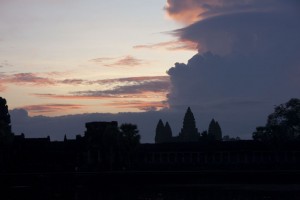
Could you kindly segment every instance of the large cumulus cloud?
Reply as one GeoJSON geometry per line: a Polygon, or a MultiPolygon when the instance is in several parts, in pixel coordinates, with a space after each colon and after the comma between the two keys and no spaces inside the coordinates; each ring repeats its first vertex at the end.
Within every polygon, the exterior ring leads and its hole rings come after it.
{"type": "Polygon", "coordinates": [[[248,12],[254,11],[265,12],[284,11],[293,9],[294,11],[298,9],[300,5],[298,0],[243,0],[167,0],[165,8],[168,16],[179,22],[187,24],[193,23],[196,21],[211,17],[235,13],[248,12]]]}
{"type": "Polygon", "coordinates": [[[248,1],[224,1],[220,0],[212,1],[199,0],[181,1],[169,0],[169,5],[173,6],[172,12],[167,9],[168,13],[184,13],[184,9],[190,10],[189,5],[197,6],[203,10],[199,14],[198,21],[192,23],[186,27],[173,32],[180,39],[198,43],[198,53],[186,63],[177,63],[168,71],[172,87],[168,99],[171,108],[175,109],[190,105],[199,111],[213,117],[218,117],[230,134],[236,135],[241,134],[250,135],[257,125],[263,124],[268,113],[272,112],[273,106],[282,103],[293,97],[300,97],[300,37],[300,9],[299,2],[293,1],[259,1],[252,0],[248,1]]]}
{"type": "Polygon", "coordinates": [[[211,51],[214,53],[224,55],[235,54],[233,55],[263,56],[288,55],[286,54],[299,55],[299,48],[300,16],[298,13],[278,11],[276,12],[268,12],[264,13],[260,12],[252,12],[229,14],[208,18],[195,23],[187,27],[173,32],[176,34],[183,40],[189,40],[198,43],[198,48],[199,52],[211,51]]]}
{"type": "MultiPolygon", "coordinates": [[[[168,4],[165,8],[168,15],[175,20],[184,23],[187,27],[173,31],[181,42],[198,43],[198,53],[186,63],[177,63],[168,70],[171,83],[171,88],[167,99],[170,109],[139,113],[99,114],[89,114],[55,117],[31,117],[23,110],[15,110],[11,112],[14,133],[25,132],[27,137],[51,136],[51,139],[62,139],[65,133],[74,138],[76,134],[84,134],[84,123],[90,121],[104,121],[117,120],[121,123],[126,122],[138,124],[142,137],[142,142],[153,142],[156,124],[159,119],[170,122],[174,135],[178,134],[182,125],[183,116],[187,106],[191,106],[195,116],[198,129],[202,131],[206,129],[211,118],[218,120],[224,133],[249,139],[256,126],[264,124],[268,114],[273,111],[273,106],[282,103],[293,97],[300,97],[300,37],[300,0],[167,0],[168,4]]],[[[156,83],[152,83],[153,77],[148,77],[117,80],[104,80],[89,82],[82,80],[65,80],[64,83],[107,84],[117,82],[137,82],[124,87],[117,87],[115,91],[96,91],[81,93],[86,95],[105,94],[110,93],[116,95],[131,92],[140,91],[138,85],[149,90],[154,88],[158,92],[169,88],[169,84],[162,80],[158,84],[166,85],[165,89],[158,87],[156,83]]],[[[157,46],[150,45],[135,48],[156,48],[157,46]]],[[[135,104],[140,102],[130,102],[135,104]]],[[[63,96],[62,98],[71,98],[63,96]]]]}

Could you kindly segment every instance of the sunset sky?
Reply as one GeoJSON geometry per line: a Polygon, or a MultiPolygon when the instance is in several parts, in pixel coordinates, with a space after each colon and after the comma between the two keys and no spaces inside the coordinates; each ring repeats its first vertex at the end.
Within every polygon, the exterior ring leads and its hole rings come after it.
{"type": "Polygon", "coordinates": [[[108,112],[141,111],[159,109],[167,106],[165,102],[169,87],[169,79],[166,72],[176,61],[184,62],[197,52],[196,46],[189,42],[181,42],[169,32],[184,26],[172,20],[164,9],[166,2],[162,0],[141,1],[137,0],[126,1],[120,0],[103,1],[91,0],[0,0],[0,87],[1,95],[8,100],[10,109],[17,108],[24,108],[32,115],[43,115],[52,116],[88,112],[108,112]]]}
{"type": "Polygon", "coordinates": [[[0,96],[6,98],[12,115],[13,129],[16,133],[25,132],[34,136],[44,136],[56,133],[57,138],[62,138],[63,132],[83,132],[85,122],[93,120],[116,121],[137,123],[144,141],[153,141],[156,123],[160,119],[169,120],[175,136],[181,128],[183,114],[189,105],[196,117],[199,132],[207,129],[209,121],[213,118],[219,122],[224,134],[249,138],[257,126],[264,125],[268,116],[273,110],[275,105],[287,102],[291,98],[300,98],[300,0],[126,0],[0,0],[0,96]],[[113,115],[106,115],[102,113],[116,113],[113,115]]]}

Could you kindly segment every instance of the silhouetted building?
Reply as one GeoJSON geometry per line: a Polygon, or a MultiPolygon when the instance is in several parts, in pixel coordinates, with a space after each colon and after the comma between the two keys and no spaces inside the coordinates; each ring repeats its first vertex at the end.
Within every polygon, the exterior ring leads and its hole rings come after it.
{"type": "Polygon", "coordinates": [[[87,163],[90,169],[92,165],[93,170],[97,170],[105,168],[112,169],[113,160],[115,159],[115,149],[118,143],[119,136],[118,133],[118,121],[113,121],[111,122],[92,122],[86,123],[86,129],[85,133],[84,138],[86,142],[87,152],[87,163]]]}
{"type": "Polygon", "coordinates": [[[168,140],[172,140],[172,130],[168,122],[166,122],[165,127],[165,134],[168,139],[168,140]]]}
{"type": "Polygon", "coordinates": [[[105,133],[109,131],[110,129],[115,128],[117,129],[118,127],[118,123],[117,121],[114,121],[110,122],[89,122],[85,124],[86,128],[85,134],[84,136],[88,142],[98,143],[99,144],[101,143],[103,138],[104,138],[105,133]]]}
{"type": "Polygon", "coordinates": [[[164,125],[161,119],[160,119],[157,125],[156,130],[155,139],[155,143],[165,143],[172,142],[173,140],[172,135],[172,131],[170,126],[168,122],[166,122],[166,125],[164,125]]]}
{"type": "Polygon", "coordinates": [[[212,119],[209,125],[208,132],[208,137],[215,140],[221,141],[222,139],[222,133],[221,128],[218,122],[213,119],[212,119]]]}
{"type": "Polygon", "coordinates": [[[190,108],[189,106],[185,114],[183,122],[183,128],[182,128],[180,133],[179,134],[179,138],[178,136],[179,141],[186,142],[195,142],[199,141],[199,135],[197,127],[196,129],[196,124],[194,116],[190,108]]]}
{"type": "MultiPolygon", "coordinates": [[[[221,170],[267,170],[271,169],[276,170],[282,170],[299,169],[300,165],[300,148],[299,141],[295,141],[280,145],[272,144],[256,141],[235,141],[201,140],[197,142],[181,142],[177,143],[173,142],[156,144],[139,144],[130,150],[127,146],[123,144],[117,122],[91,122],[86,124],[87,129],[84,136],[77,136],[75,140],[67,139],[57,142],[51,142],[50,137],[42,138],[25,138],[24,134],[14,137],[14,141],[11,146],[0,146],[0,172],[56,172],[103,171],[126,170],[157,170],[161,171],[186,170],[212,170],[216,169],[221,170]]],[[[169,128],[167,124],[163,126],[165,130],[169,128]]],[[[173,141],[180,137],[172,137],[173,141]]]]}
{"type": "Polygon", "coordinates": [[[139,151],[140,155],[139,168],[146,170],[168,170],[172,171],[183,170],[263,170],[284,170],[299,169],[300,165],[300,148],[299,141],[290,142],[279,147],[274,145],[250,140],[242,140],[238,141],[229,141],[225,142],[221,141],[205,141],[186,143],[143,144],[139,151]]]}
{"type": "Polygon", "coordinates": [[[206,136],[214,139],[208,141],[198,133],[194,116],[190,108],[188,108],[185,114],[181,131],[178,136],[172,136],[172,131],[168,122],[164,125],[160,119],[156,128],[155,144],[139,144],[140,136],[136,125],[128,124],[123,124],[119,129],[117,121],[105,122],[90,122],[85,124],[86,128],[84,136],[77,135],[75,140],[69,139],[65,136],[63,141],[51,141],[49,136],[45,138],[25,138],[24,134],[14,136],[11,132],[10,119],[5,99],[0,98],[0,129],[2,136],[8,135],[12,137],[0,137],[0,139],[5,139],[9,138],[12,142],[5,142],[0,144],[0,173],[24,173],[55,172],[80,172],[134,170],[147,171],[156,170],[160,171],[215,170],[269,170],[298,170],[300,167],[300,140],[290,140],[279,143],[267,141],[240,140],[232,141],[221,141],[222,137],[222,132],[218,123],[213,119],[210,124],[206,136]]]}
{"type": "Polygon", "coordinates": [[[185,114],[183,122],[183,126],[178,136],[172,136],[172,131],[170,126],[168,122],[167,121],[165,127],[161,118],[157,124],[155,138],[155,143],[168,143],[177,142],[175,143],[182,142],[197,142],[202,140],[205,141],[210,141],[214,140],[218,141],[222,141],[222,131],[220,126],[218,122],[213,119],[212,120],[209,125],[208,131],[203,131],[200,136],[200,134],[197,129],[195,119],[190,107],[189,106],[185,114]]]}
{"type": "Polygon", "coordinates": [[[155,141],[155,143],[160,143],[181,142],[195,142],[199,141],[200,135],[197,128],[196,129],[196,124],[194,116],[190,108],[189,106],[185,114],[183,122],[183,126],[178,136],[172,136],[172,131],[170,126],[168,122],[164,125],[161,119],[159,121],[156,128],[155,141]]]}

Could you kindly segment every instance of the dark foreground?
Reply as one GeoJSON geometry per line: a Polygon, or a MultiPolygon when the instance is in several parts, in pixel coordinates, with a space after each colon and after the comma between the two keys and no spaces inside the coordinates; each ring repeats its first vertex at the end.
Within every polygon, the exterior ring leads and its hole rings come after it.
{"type": "Polygon", "coordinates": [[[113,199],[148,199],[170,199],[174,200],[207,199],[211,200],[216,199],[242,199],[252,200],[261,199],[300,199],[300,171],[229,171],[169,172],[110,172],[88,173],[46,173],[0,174],[2,199],[74,199],[80,200],[113,199]]]}

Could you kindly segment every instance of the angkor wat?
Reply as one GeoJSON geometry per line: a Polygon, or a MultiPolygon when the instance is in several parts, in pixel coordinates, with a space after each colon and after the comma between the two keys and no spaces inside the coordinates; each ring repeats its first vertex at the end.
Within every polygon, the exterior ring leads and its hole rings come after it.
{"type": "Polygon", "coordinates": [[[195,119],[190,107],[189,106],[185,114],[183,122],[183,126],[178,136],[172,136],[172,131],[170,126],[168,122],[164,125],[162,120],[160,119],[158,123],[156,128],[155,143],[165,143],[180,142],[178,143],[187,142],[197,142],[203,140],[216,140],[221,141],[222,139],[222,133],[221,128],[218,122],[213,119],[211,121],[209,125],[208,131],[204,131],[204,132],[200,134],[197,129],[195,119]]]}
{"type": "Polygon", "coordinates": [[[234,169],[245,170],[254,170],[269,169],[283,170],[298,169],[300,166],[300,146],[299,140],[290,140],[283,143],[273,143],[256,140],[222,141],[222,133],[219,124],[213,119],[210,124],[207,132],[199,133],[196,125],[194,116],[190,108],[187,109],[183,121],[183,126],[178,136],[173,137],[171,129],[167,121],[166,126],[160,119],[156,129],[156,134],[155,138],[156,144],[140,144],[140,136],[136,125],[130,124],[123,124],[119,127],[117,121],[109,122],[90,122],[86,123],[86,130],[83,136],[79,135],[74,139],[69,139],[65,136],[64,141],[51,141],[50,137],[44,138],[26,138],[24,134],[18,135],[14,135],[11,131],[10,119],[5,99],[1,98],[1,121],[0,172],[47,172],[51,171],[56,172],[60,171],[77,172],[132,170],[163,170],[167,171],[178,170],[211,170],[215,169],[222,170],[230,170],[234,169]]]}
{"type": "MultiPolygon", "coordinates": [[[[164,124],[160,119],[156,129],[155,144],[141,144],[137,126],[133,124],[123,124],[119,127],[118,122],[89,122],[85,124],[86,130],[83,136],[79,135],[74,139],[69,139],[65,136],[64,141],[51,141],[50,137],[42,138],[26,138],[24,134],[14,135],[11,131],[10,117],[5,99],[0,98],[0,180],[0,187],[18,199],[24,196],[39,199],[45,195],[52,199],[53,195],[58,194],[70,198],[82,194],[81,199],[86,199],[86,195],[92,198],[94,194],[122,198],[126,196],[138,199],[139,195],[154,196],[161,193],[171,196],[175,199],[182,195],[189,199],[188,193],[202,197],[204,193],[211,200],[211,192],[221,185],[227,197],[222,199],[229,199],[241,195],[240,191],[253,198],[268,196],[297,198],[300,193],[299,183],[300,153],[300,142],[295,135],[292,139],[277,141],[272,134],[278,133],[267,125],[263,132],[257,132],[253,135],[259,138],[254,140],[236,140],[222,141],[222,134],[220,126],[215,120],[211,121],[207,132],[199,133],[196,127],[192,110],[188,108],[183,121],[183,127],[178,136],[173,137],[171,129],[168,123],[164,124]],[[263,184],[269,189],[261,193],[257,184],[263,184]],[[281,190],[277,191],[272,188],[274,184],[279,185],[281,190]],[[263,139],[268,134],[267,141],[263,139]],[[121,192],[115,193],[116,189],[121,192]]],[[[292,126],[297,134],[299,124],[294,125],[294,120],[292,126]]],[[[221,196],[217,195],[216,200],[221,196]]]]}

